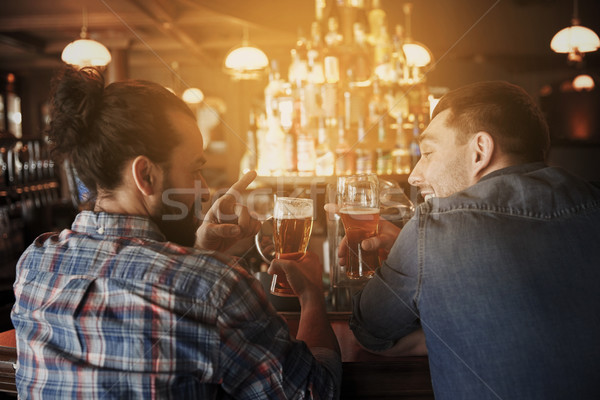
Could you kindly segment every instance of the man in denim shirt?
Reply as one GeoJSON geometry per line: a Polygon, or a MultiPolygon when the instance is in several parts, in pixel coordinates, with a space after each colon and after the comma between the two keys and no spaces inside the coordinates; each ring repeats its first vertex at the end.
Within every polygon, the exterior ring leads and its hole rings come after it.
{"type": "Polygon", "coordinates": [[[391,224],[382,225],[379,237],[363,242],[363,248],[392,247],[389,257],[366,287],[355,296],[351,326],[359,342],[366,348],[383,354],[428,353],[435,396],[439,399],[576,399],[600,398],[600,244],[600,189],[559,168],[548,167],[544,163],[549,145],[548,128],[541,113],[532,100],[521,88],[504,82],[485,82],[470,85],[448,93],[437,105],[430,124],[420,137],[421,158],[409,178],[409,183],[418,187],[425,200],[412,219],[399,234],[391,224]]]}

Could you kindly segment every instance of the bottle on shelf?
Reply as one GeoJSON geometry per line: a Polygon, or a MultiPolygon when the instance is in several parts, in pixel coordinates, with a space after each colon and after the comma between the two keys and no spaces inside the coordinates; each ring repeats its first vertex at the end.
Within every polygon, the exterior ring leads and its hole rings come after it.
{"type": "Polygon", "coordinates": [[[408,174],[411,172],[412,164],[410,145],[412,138],[412,132],[408,132],[404,128],[402,115],[400,114],[397,119],[396,126],[396,137],[394,149],[392,153],[393,165],[394,174],[408,174]],[[410,136],[406,134],[410,133],[410,136]]]}
{"type": "Polygon", "coordinates": [[[315,171],[317,176],[330,176],[334,174],[335,160],[335,156],[329,144],[328,130],[326,127],[324,118],[320,118],[318,124],[318,142],[316,150],[316,164],[315,171]]]}
{"type": "Polygon", "coordinates": [[[257,126],[255,114],[252,110],[249,116],[250,122],[249,127],[247,133],[246,145],[246,149],[241,159],[240,164],[240,176],[252,170],[257,170],[257,163],[258,159],[257,154],[257,126]]]}
{"type": "Polygon", "coordinates": [[[392,141],[388,132],[388,126],[383,118],[378,121],[378,137],[376,151],[376,172],[380,175],[390,175],[394,173],[392,153],[393,149],[392,141]]]}
{"type": "Polygon", "coordinates": [[[374,152],[371,145],[371,142],[367,136],[369,132],[365,129],[364,122],[364,118],[360,117],[357,128],[356,160],[356,173],[361,174],[374,172],[374,152]]]}
{"type": "Polygon", "coordinates": [[[300,176],[307,176],[314,175],[315,171],[316,154],[315,151],[315,139],[312,134],[307,128],[306,118],[303,107],[303,91],[299,90],[295,101],[293,125],[291,131],[292,132],[296,142],[296,170],[300,176]]]}
{"type": "Polygon", "coordinates": [[[259,125],[259,145],[258,172],[260,175],[273,176],[281,175],[284,171],[285,165],[284,153],[285,134],[281,127],[279,120],[275,115],[266,116],[266,122],[259,125]]]}
{"type": "Polygon", "coordinates": [[[354,152],[347,140],[347,131],[342,118],[339,118],[338,125],[338,136],[337,145],[335,151],[335,171],[336,175],[350,175],[355,173],[355,166],[356,161],[354,152]]]}
{"type": "Polygon", "coordinates": [[[412,113],[409,117],[410,120],[412,120],[412,139],[410,143],[410,148],[412,163],[413,168],[419,160],[421,155],[418,140],[420,133],[419,122],[417,118],[412,113]]]}
{"type": "Polygon", "coordinates": [[[328,48],[330,52],[336,53],[338,48],[342,45],[344,39],[342,35],[339,31],[339,23],[336,17],[329,17],[327,24],[328,28],[328,32],[326,34],[324,38],[325,43],[328,48]]]}

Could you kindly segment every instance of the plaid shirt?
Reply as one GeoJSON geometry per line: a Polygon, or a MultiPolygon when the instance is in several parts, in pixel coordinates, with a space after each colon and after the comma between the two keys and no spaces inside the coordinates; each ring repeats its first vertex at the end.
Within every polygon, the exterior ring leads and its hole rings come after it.
{"type": "Polygon", "coordinates": [[[335,396],[336,372],[332,373],[314,358],[305,344],[290,338],[287,326],[270,305],[260,284],[240,266],[219,261],[224,255],[184,247],[168,242],[153,222],[143,217],[81,212],[70,230],[42,235],[24,252],[17,266],[17,277],[14,286],[16,301],[12,313],[12,320],[17,332],[18,365],[16,377],[20,398],[144,399],[165,398],[235,398],[244,399],[281,398],[329,398],[335,396]]]}

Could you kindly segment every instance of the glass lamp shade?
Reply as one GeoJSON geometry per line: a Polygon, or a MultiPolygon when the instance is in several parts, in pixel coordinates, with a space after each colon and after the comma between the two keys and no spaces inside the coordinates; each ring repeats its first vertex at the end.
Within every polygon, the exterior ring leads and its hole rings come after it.
{"type": "Polygon", "coordinates": [[[573,83],[572,81],[573,88],[577,91],[581,91],[586,90],[590,91],[594,89],[595,87],[595,83],[593,79],[590,75],[585,74],[581,74],[574,78],[573,83]]]}
{"type": "Polygon", "coordinates": [[[106,66],[111,60],[111,54],[105,46],[95,40],[87,39],[78,39],[68,44],[62,52],[61,58],[65,63],[81,67],[92,66],[106,66]]]}
{"type": "Polygon", "coordinates": [[[425,46],[415,42],[410,43],[405,43],[402,47],[403,51],[404,51],[408,66],[423,67],[427,65],[432,61],[432,57],[431,53],[425,46]]]}
{"type": "Polygon", "coordinates": [[[186,103],[191,104],[197,104],[201,103],[204,99],[204,95],[202,91],[200,89],[196,88],[188,88],[183,92],[182,97],[182,98],[186,103]]]}
{"type": "Polygon", "coordinates": [[[236,78],[241,79],[254,79],[258,77],[261,71],[262,71],[268,66],[269,62],[267,57],[263,51],[255,47],[244,45],[234,49],[226,56],[225,63],[225,70],[236,78]]]}
{"type": "Polygon", "coordinates": [[[550,46],[552,50],[558,53],[569,53],[577,51],[583,53],[596,51],[600,46],[600,39],[594,31],[585,27],[577,25],[573,25],[573,26],[565,28],[556,33],[551,41],[550,46]]]}

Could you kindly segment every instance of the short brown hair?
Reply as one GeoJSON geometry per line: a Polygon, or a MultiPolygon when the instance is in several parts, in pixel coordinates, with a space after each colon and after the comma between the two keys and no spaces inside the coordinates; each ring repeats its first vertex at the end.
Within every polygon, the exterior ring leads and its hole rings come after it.
{"type": "Polygon", "coordinates": [[[550,145],[550,141],[547,123],[541,111],[525,90],[518,86],[502,81],[491,81],[471,84],[451,91],[442,97],[432,114],[432,118],[444,110],[449,109],[450,113],[447,124],[458,131],[459,140],[465,141],[473,134],[484,131],[490,134],[502,152],[520,162],[528,162],[545,161],[550,145]]]}

